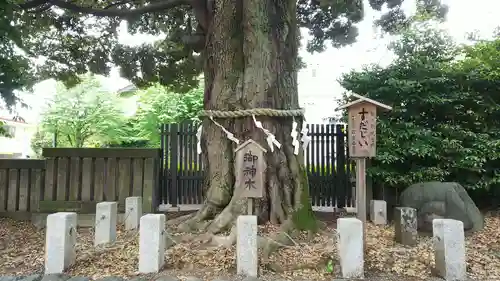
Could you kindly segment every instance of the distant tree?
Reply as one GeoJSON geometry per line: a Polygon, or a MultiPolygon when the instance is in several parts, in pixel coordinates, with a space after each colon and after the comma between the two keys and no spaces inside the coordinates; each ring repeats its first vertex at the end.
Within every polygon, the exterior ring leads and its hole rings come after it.
{"type": "Polygon", "coordinates": [[[57,134],[58,139],[64,141],[65,144],[72,147],[83,147],[91,141],[104,143],[115,140],[123,135],[122,130],[126,120],[123,113],[119,107],[120,103],[115,94],[105,91],[94,76],[87,76],[82,79],[82,82],[71,88],[67,88],[62,85],[59,86],[52,105],[42,114],[42,131],[57,134]]]}
{"type": "Polygon", "coordinates": [[[447,34],[434,28],[429,22],[418,23],[403,33],[402,37],[391,45],[397,57],[393,63],[385,68],[376,65],[365,68],[363,71],[347,73],[340,82],[347,90],[361,94],[393,106],[393,111],[386,113],[380,113],[378,122],[377,155],[369,173],[378,182],[390,186],[402,188],[417,182],[434,180],[441,181],[456,181],[471,189],[498,186],[500,175],[498,168],[500,164],[500,96],[497,92],[500,87],[500,40],[484,41],[470,47],[461,48],[455,45],[447,34]]]}
{"type": "MultiPolygon", "coordinates": [[[[36,154],[37,158],[41,158],[42,156],[42,152],[43,148],[52,147],[53,147],[54,135],[56,134],[45,131],[41,128],[38,128],[38,129],[33,136],[31,140],[31,147],[34,153],[36,154]]],[[[63,139],[60,143],[61,147],[65,147],[70,146],[64,142],[64,140],[63,139]]]]}
{"type": "Polygon", "coordinates": [[[134,126],[137,131],[136,135],[140,138],[150,140],[150,143],[158,146],[160,141],[159,128],[161,124],[176,123],[186,120],[198,120],[198,114],[203,108],[203,89],[199,87],[182,94],[174,92],[163,86],[157,84],[138,92],[139,98],[139,107],[136,114],[133,118],[134,126]]]}
{"type": "Polygon", "coordinates": [[[0,122],[0,136],[8,136],[8,134],[4,126],[5,126],[5,123],[1,121],[0,122]]]}

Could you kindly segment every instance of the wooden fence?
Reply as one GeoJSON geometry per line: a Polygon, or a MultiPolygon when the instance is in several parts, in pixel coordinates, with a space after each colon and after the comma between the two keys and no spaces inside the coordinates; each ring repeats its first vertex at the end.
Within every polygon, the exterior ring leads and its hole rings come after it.
{"type": "Polygon", "coordinates": [[[46,168],[45,183],[40,203],[40,212],[71,211],[86,213],[94,213],[97,202],[108,201],[117,201],[119,210],[123,211],[126,196],[143,196],[143,212],[152,212],[157,204],[156,189],[158,174],[158,162],[160,154],[158,149],[130,149],[126,148],[116,149],[86,148],[44,148],[43,155],[46,159],[46,168]]]}
{"type": "Polygon", "coordinates": [[[43,186],[45,170],[45,161],[41,160],[21,159],[0,159],[0,213],[5,212],[29,212],[38,210],[40,197],[43,186]]]}
{"type": "Polygon", "coordinates": [[[60,211],[75,211],[81,213],[95,213],[96,203],[104,201],[117,201],[119,210],[123,213],[125,198],[131,196],[143,196],[143,212],[154,212],[158,203],[158,198],[156,194],[158,182],[158,166],[160,155],[160,149],[130,149],[124,148],[116,149],[72,148],[45,148],[42,153],[46,160],[16,159],[0,159],[0,212],[17,212],[22,211],[48,213],[60,211]]]}
{"type": "MultiPolygon", "coordinates": [[[[307,167],[311,199],[314,206],[337,206],[341,207],[354,205],[351,175],[354,168],[348,159],[345,130],[347,126],[340,124],[307,124],[311,141],[305,152],[305,163],[307,167]]],[[[166,124],[162,126],[161,132],[162,136],[161,141],[162,160],[160,164],[161,177],[160,182],[160,196],[164,202],[174,205],[181,204],[202,204],[204,192],[203,186],[204,176],[202,158],[197,153],[196,137],[197,125],[191,122],[185,122],[178,124],[166,124]]]]}
{"type": "Polygon", "coordinates": [[[307,124],[311,140],[310,144],[305,151],[305,163],[307,167],[311,201],[314,206],[337,206],[341,207],[350,206],[354,206],[354,201],[353,187],[354,181],[352,177],[355,176],[354,170],[354,166],[348,158],[348,149],[346,131],[346,125],[340,124],[307,124]]]}

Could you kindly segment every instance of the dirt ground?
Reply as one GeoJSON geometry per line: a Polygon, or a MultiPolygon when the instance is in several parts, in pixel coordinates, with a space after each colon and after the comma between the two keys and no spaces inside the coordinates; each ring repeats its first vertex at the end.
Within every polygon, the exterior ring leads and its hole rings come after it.
{"type": "MultiPolygon", "coordinates": [[[[281,249],[271,257],[269,261],[260,264],[260,275],[262,280],[330,280],[339,274],[338,260],[335,241],[334,218],[332,214],[319,214],[320,219],[329,223],[327,233],[318,234],[310,240],[305,233],[294,239],[294,245],[281,249]],[[333,265],[330,271],[328,263],[333,265]]],[[[392,226],[376,226],[368,223],[367,232],[367,243],[365,261],[365,270],[367,277],[384,276],[382,280],[399,280],[403,277],[408,281],[427,279],[433,276],[434,261],[431,237],[420,237],[418,245],[414,247],[406,247],[396,244],[393,240],[394,230],[392,226]]],[[[77,240],[77,263],[68,270],[69,274],[98,278],[111,275],[127,277],[137,276],[138,252],[138,231],[127,232],[119,225],[117,242],[110,246],[97,248],[93,247],[93,228],[79,228],[77,240]]],[[[200,242],[187,241],[185,234],[175,233],[166,229],[171,241],[166,254],[167,263],[165,269],[161,274],[175,275],[181,278],[188,276],[197,276],[207,280],[218,277],[235,275],[235,247],[226,248],[220,247],[206,247],[200,242]]],[[[29,274],[36,272],[43,272],[45,231],[36,229],[31,223],[0,218],[0,275],[29,274]]],[[[485,229],[466,238],[468,270],[469,276],[475,280],[500,280],[500,216],[490,214],[485,217],[486,223],[485,229]]],[[[277,231],[274,226],[259,226],[259,235],[268,236],[277,231]]],[[[169,219],[182,214],[168,214],[169,219]]]]}

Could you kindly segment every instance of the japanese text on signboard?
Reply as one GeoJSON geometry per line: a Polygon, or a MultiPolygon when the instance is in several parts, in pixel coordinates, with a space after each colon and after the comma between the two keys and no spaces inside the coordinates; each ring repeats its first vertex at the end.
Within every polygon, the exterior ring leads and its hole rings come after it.
{"type": "Polygon", "coordinates": [[[259,158],[257,155],[253,154],[251,150],[249,150],[244,154],[243,161],[243,169],[244,183],[245,189],[255,189],[256,187],[255,177],[257,173],[257,170],[256,165],[259,158]]]}
{"type": "Polygon", "coordinates": [[[375,132],[375,126],[374,122],[370,122],[373,116],[373,112],[367,112],[364,106],[361,111],[359,113],[360,119],[359,126],[358,130],[359,130],[360,139],[358,141],[358,145],[361,147],[366,147],[370,146],[370,147],[374,145],[374,140],[373,136],[375,132]],[[366,115],[371,114],[370,118],[366,115]]]}
{"type": "Polygon", "coordinates": [[[376,130],[376,107],[370,104],[362,104],[358,106],[354,106],[349,109],[349,141],[350,157],[371,157],[375,156],[376,130]]]}

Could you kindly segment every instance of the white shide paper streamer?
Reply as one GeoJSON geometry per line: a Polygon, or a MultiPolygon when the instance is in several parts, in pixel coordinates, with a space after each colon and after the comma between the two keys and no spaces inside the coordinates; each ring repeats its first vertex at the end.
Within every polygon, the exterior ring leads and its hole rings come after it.
{"type": "Polygon", "coordinates": [[[262,130],[267,137],[266,140],[270,149],[271,152],[275,151],[274,150],[274,146],[275,146],[279,149],[281,148],[281,144],[277,141],[274,135],[268,130],[264,128],[261,122],[256,120],[255,115],[252,115],[253,120],[256,127],[262,130]]]}
{"type": "Polygon", "coordinates": [[[214,124],[221,128],[226,134],[226,137],[230,140],[234,142],[238,145],[239,144],[239,140],[236,138],[234,136],[231,132],[227,131],[224,127],[215,121],[211,115],[210,117],[211,121],[215,123],[214,124]]]}
{"type": "Polygon", "coordinates": [[[197,153],[200,154],[202,153],[201,140],[202,130],[202,126],[201,124],[197,130],[196,136],[197,138],[197,153]]]}
{"type": "Polygon", "coordinates": [[[304,152],[307,148],[309,143],[310,143],[311,139],[307,134],[308,134],[308,130],[306,126],[306,124],[301,125],[303,126],[301,132],[301,136],[302,134],[301,140],[303,144],[303,146],[304,152]]]}
{"type": "Polygon", "coordinates": [[[297,128],[298,125],[294,118],[293,121],[291,134],[292,140],[292,144],[294,148],[294,154],[297,155],[298,155],[299,151],[299,146],[300,144],[298,140],[297,139],[298,135],[297,128]]]}

